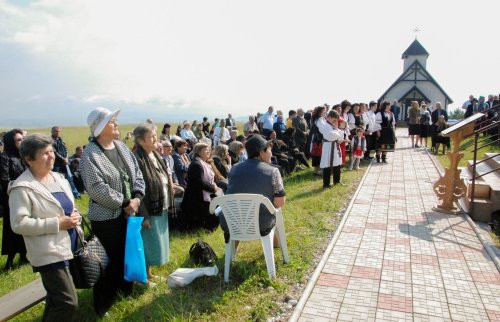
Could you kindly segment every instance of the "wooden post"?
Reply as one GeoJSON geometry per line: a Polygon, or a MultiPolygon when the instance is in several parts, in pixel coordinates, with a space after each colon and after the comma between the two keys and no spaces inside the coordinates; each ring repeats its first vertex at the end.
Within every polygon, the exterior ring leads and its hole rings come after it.
{"type": "Polygon", "coordinates": [[[465,137],[473,133],[475,124],[475,120],[481,117],[480,115],[474,115],[467,119],[458,123],[442,132],[445,135],[450,137],[453,142],[453,151],[447,152],[447,156],[450,161],[450,166],[445,169],[444,176],[441,176],[434,184],[433,189],[441,203],[435,207],[433,207],[433,210],[446,213],[454,214],[459,212],[458,208],[454,205],[456,201],[466,194],[467,190],[465,183],[460,178],[461,171],[458,167],[458,162],[465,156],[460,150],[460,145],[465,137]]]}

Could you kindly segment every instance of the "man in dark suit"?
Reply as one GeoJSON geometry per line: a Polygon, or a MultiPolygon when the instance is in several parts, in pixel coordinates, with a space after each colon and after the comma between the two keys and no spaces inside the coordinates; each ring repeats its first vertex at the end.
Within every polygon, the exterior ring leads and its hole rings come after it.
{"type": "Polygon", "coordinates": [[[445,119],[446,122],[448,122],[448,115],[446,110],[442,109],[442,106],[440,102],[436,102],[434,111],[431,113],[431,117],[432,123],[433,124],[437,123],[439,116],[443,115],[445,119]]]}
{"type": "Polygon", "coordinates": [[[225,119],[226,128],[230,130],[234,129],[235,131],[236,127],[236,123],[234,119],[233,119],[231,114],[228,114],[228,118],[225,119]]]}

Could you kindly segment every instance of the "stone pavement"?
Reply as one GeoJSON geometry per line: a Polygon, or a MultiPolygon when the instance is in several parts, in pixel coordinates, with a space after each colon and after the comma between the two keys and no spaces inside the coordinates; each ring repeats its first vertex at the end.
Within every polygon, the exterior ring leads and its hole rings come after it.
{"type": "Polygon", "coordinates": [[[438,172],[428,154],[422,149],[412,149],[405,130],[397,129],[398,143],[396,152],[388,154],[388,164],[372,164],[346,214],[328,250],[327,258],[309,296],[304,295],[290,321],[494,321],[500,321],[500,273],[478,238],[473,229],[464,216],[442,214],[431,210],[438,203],[431,187],[438,177],[438,172]]]}

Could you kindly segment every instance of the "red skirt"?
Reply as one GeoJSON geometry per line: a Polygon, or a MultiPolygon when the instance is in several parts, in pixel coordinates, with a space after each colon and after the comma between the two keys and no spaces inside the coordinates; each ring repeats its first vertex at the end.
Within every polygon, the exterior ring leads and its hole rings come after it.
{"type": "Polygon", "coordinates": [[[358,149],[354,150],[353,155],[353,157],[362,157],[363,155],[363,150],[360,148],[356,148],[358,149]]]}
{"type": "Polygon", "coordinates": [[[342,164],[345,164],[346,160],[346,142],[342,142],[340,145],[340,149],[342,154],[342,164]]]}

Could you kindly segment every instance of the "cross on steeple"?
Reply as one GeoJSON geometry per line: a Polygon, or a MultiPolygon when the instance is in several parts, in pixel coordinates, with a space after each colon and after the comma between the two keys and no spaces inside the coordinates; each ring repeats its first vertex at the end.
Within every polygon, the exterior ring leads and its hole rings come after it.
{"type": "Polygon", "coordinates": [[[417,27],[419,26],[415,27],[415,29],[413,29],[413,31],[415,34],[415,39],[417,39],[418,33],[419,31],[420,33],[420,29],[417,27]]]}

